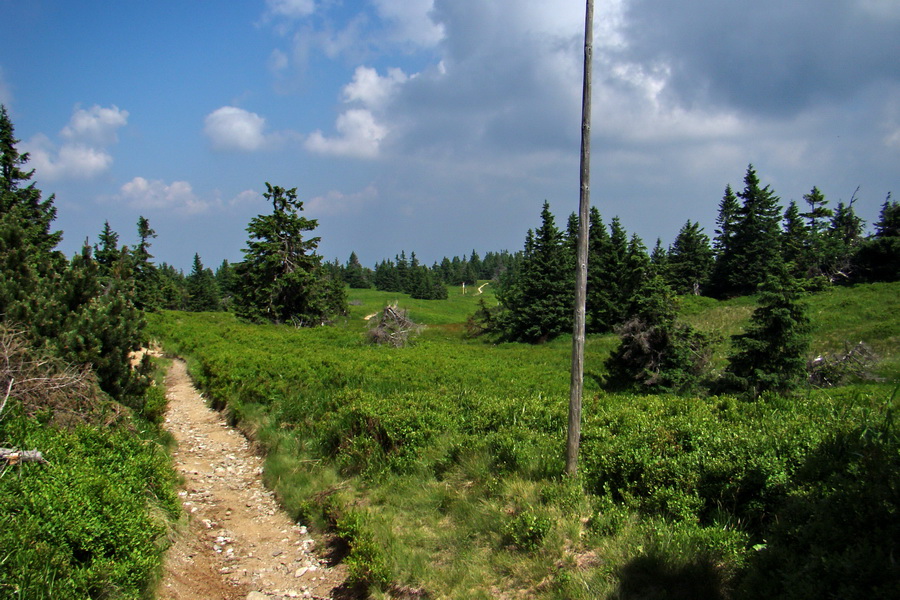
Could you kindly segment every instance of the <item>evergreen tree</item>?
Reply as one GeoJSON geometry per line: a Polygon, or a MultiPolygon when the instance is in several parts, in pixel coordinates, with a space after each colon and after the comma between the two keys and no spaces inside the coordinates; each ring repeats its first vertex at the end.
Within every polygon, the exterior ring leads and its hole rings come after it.
{"type": "Polygon", "coordinates": [[[62,238],[62,231],[50,232],[51,226],[56,217],[55,198],[52,194],[48,199],[42,201],[42,193],[31,180],[35,170],[25,171],[21,168],[28,162],[29,157],[28,153],[20,154],[17,149],[19,140],[15,138],[14,128],[4,105],[0,105],[0,217],[8,217],[17,221],[22,229],[22,243],[27,244],[40,254],[52,252],[62,238]]]}
{"type": "Polygon", "coordinates": [[[112,276],[117,267],[121,262],[124,254],[118,245],[119,236],[110,226],[109,222],[105,221],[103,229],[99,235],[99,244],[94,246],[94,257],[99,267],[100,276],[107,277],[112,276]]]}
{"type": "Polygon", "coordinates": [[[0,321],[23,329],[33,344],[44,347],[69,364],[91,365],[101,388],[113,397],[141,410],[147,380],[142,371],[131,369],[129,353],[141,345],[143,319],[132,303],[132,289],[129,281],[114,277],[103,281],[88,244],[69,262],[54,248],[62,233],[49,231],[56,213],[52,196],[45,201],[41,200],[41,191],[32,184],[26,184],[34,172],[23,172],[20,167],[27,161],[27,156],[18,153],[11,123],[4,107],[0,107],[0,246],[0,321]]]}
{"type": "Polygon", "coordinates": [[[160,283],[155,265],[150,261],[153,257],[149,250],[153,238],[157,237],[156,232],[150,227],[149,220],[140,215],[137,224],[137,229],[139,242],[135,247],[131,256],[134,281],[136,293],[135,303],[139,308],[150,311],[159,309],[162,303],[160,289],[160,283]]]}
{"type": "Polygon", "coordinates": [[[653,249],[650,254],[650,266],[653,274],[661,276],[664,280],[668,280],[668,255],[666,250],[663,246],[661,238],[658,237],[653,249]]]}
{"type": "Polygon", "coordinates": [[[807,276],[812,277],[828,275],[830,263],[826,234],[833,212],[827,208],[827,201],[822,193],[817,187],[813,187],[810,192],[803,197],[808,206],[808,210],[800,215],[806,220],[807,246],[807,265],[808,269],[807,276]]]}
{"type": "Polygon", "coordinates": [[[310,326],[322,324],[346,312],[346,300],[342,282],[336,282],[326,276],[321,266],[321,257],[314,253],[321,238],[315,237],[304,239],[304,235],[316,228],[318,221],[299,216],[303,203],[297,200],[296,188],[286,189],[266,183],[267,191],[264,196],[273,206],[272,214],[254,216],[247,228],[250,238],[244,251],[245,259],[237,269],[240,282],[236,303],[236,310],[239,316],[255,321],[288,322],[310,326]]]}
{"type": "Polygon", "coordinates": [[[545,202],[541,214],[541,225],[536,232],[529,230],[526,237],[525,250],[521,268],[513,282],[500,290],[497,295],[504,309],[499,318],[502,337],[508,340],[541,343],[571,329],[573,314],[574,291],[568,283],[570,277],[566,272],[567,262],[563,236],[557,228],[549,208],[549,203],[545,202]]]}
{"type": "Polygon", "coordinates": [[[853,208],[854,198],[848,203],[839,202],[835,210],[829,227],[826,233],[826,241],[828,265],[828,272],[832,281],[841,282],[849,282],[853,280],[854,257],[862,241],[862,235],[864,224],[863,220],[856,215],[853,208]]]}
{"type": "Polygon", "coordinates": [[[719,292],[723,295],[744,295],[754,293],[770,274],[779,268],[783,260],[781,252],[781,211],[778,198],[768,186],[760,187],[760,182],[754,167],[749,165],[744,180],[745,188],[737,195],[742,202],[731,243],[734,259],[725,289],[719,292]]]}
{"type": "Polygon", "coordinates": [[[350,288],[359,289],[366,289],[371,288],[371,283],[355,252],[352,251],[344,269],[344,280],[350,288]]]}
{"type": "Polygon", "coordinates": [[[591,206],[589,216],[588,265],[586,303],[586,331],[592,333],[602,333],[611,331],[620,315],[616,296],[617,290],[616,283],[618,274],[614,271],[612,241],[598,209],[591,206]]]}
{"type": "Polygon", "coordinates": [[[783,223],[783,232],[781,240],[781,247],[785,262],[790,265],[789,271],[792,276],[803,278],[809,276],[814,269],[813,264],[815,262],[811,254],[811,244],[810,233],[803,219],[796,202],[791,201],[784,214],[783,223]]]}
{"type": "Polygon", "coordinates": [[[199,255],[195,253],[191,272],[186,281],[186,285],[188,297],[187,302],[187,310],[196,312],[220,310],[220,292],[214,275],[211,270],[205,268],[199,255]]]}
{"type": "Polygon", "coordinates": [[[713,254],[709,239],[704,233],[698,222],[687,221],[678,234],[667,255],[668,267],[668,281],[670,285],[677,294],[699,294],[706,289],[714,266],[713,254]]]}
{"type": "Polygon", "coordinates": [[[238,281],[234,267],[225,259],[216,270],[214,274],[215,281],[220,295],[220,303],[222,310],[230,311],[233,307],[233,297],[236,292],[238,281]]]}
{"type": "Polygon", "coordinates": [[[782,267],[774,271],[761,287],[759,306],[753,313],[748,329],[743,333],[732,337],[736,353],[729,358],[724,378],[725,386],[757,397],[764,392],[786,393],[795,389],[805,381],[810,326],[805,307],[800,301],[799,287],[782,267]]]}
{"type": "Polygon", "coordinates": [[[879,220],[874,224],[875,234],[861,244],[855,258],[855,269],[857,273],[857,279],[864,281],[900,281],[900,203],[890,200],[890,193],[880,211],[879,220]]]}
{"type": "Polygon", "coordinates": [[[698,385],[708,363],[710,352],[709,339],[689,326],[677,321],[674,294],[659,275],[653,275],[644,279],[632,298],[629,320],[615,329],[620,338],[619,345],[606,361],[608,374],[607,384],[610,388],[621,390],[629,389],[648,392],[681,392],[693,389],[698,385]]]}
{"type": "Polygon", "coordinates": [[[715,260],[713,271],[710,277],[710,291],[717,296],[724,296],[724,291],[729,288],[730,275],[736,258],[733,242],[740,209],[740,205],[729,183],[726,187],[722,200],[719,205],[719,210],[716,222],[717,227],[715,231],[716,235],[713,244],[713,252],[715,260]]]}

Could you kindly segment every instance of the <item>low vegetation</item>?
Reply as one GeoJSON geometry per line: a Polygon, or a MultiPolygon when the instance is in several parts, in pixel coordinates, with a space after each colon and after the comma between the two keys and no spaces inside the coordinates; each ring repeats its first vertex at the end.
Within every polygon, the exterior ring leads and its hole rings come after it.
{"type": "MultiPolygon", "coordinates": [[[[350,315],[339,327],[308,330],[243,324],[225,313],[151,315],[151,329],[170,349],[190,357],[193,376],[233,419],[254,432],[268,450],[266,477],[293,515],[334,529],[348,541],[352,575],[374,596],[490,598],[524,596],[547,598],[756,598],[762,588],[767,597],[825,597],[839,589],[841,597],[893,597],[900,588],[900,574],[891,556],[896,553],[900,439],[892,417],[896,402],[899,283],[834,288],[807,298],[813,354],[837,349],[837,338],[867,342],[882,359],[875,371],[879,378],[825,390],[806,386],[789,396],[764,393],[755,401],[728,396],[680,396],[605,392],[605,360],[619,343],[613,334],[589,337],[580,477],[562,478],[570,343],[566,335],[538,346],[467,339],[458,320],[440,314],[471,314],[492,295],[463,295],[460,288],[417,315],[415,302],[397,293],[351,290],[350,315]],[[412,346],[397,348],[367,344],[365,318],[395,300],[411,306],[410,319],[430,324],[412,346]],[[879,316],[877,328],[867,319],[842,319],[839,307],[879,316]]],[[[718,301],[688,297],[680,303],[682,316],[698,331],[743,331],[749,323],[753,299],[718,301]]],[[[712,370],[725,371],[731,340],[719,336],[711,351],[712,370]]]]}

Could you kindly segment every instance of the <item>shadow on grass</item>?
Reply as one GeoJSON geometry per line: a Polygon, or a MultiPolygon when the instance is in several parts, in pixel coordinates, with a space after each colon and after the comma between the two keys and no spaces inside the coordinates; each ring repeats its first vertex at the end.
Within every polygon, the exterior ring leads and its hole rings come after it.
{"type": "Polygon", "coordinates": [[[714,564],[708,561],[695,561],[687,564],[675,565],[662,556],[649,555],[634,558],[621,568],[618,573],[620,584],[608,600],[724,600],[729,597],[723,590],[722,576],[714,564]]]}

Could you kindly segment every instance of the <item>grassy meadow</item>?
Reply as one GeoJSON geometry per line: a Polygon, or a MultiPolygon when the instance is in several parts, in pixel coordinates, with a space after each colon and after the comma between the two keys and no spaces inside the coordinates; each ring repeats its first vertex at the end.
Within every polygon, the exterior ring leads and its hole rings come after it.
{"type": "MultiPolygon", "coordinates": [[[[150,316],[151,332],[169,352],[184,356],[199,387],[267,449],[266,479],[293,517],[333,532],[347,542],[345,561],[363,593],[375,598],[635,598],[896,597],[900,573],[893,559],[899,537],[900,443],[893,417],[900,373],[900,283],[828,289],[807,299],[813,324],[812,354],[841,350],[846,343],[867,342],[880,357],[875,379],[829,389],[807,389],[792,398],[765,397],[753,403],[730,397],[686,397],[609,394],[602,389],[603,361],[618,342],[612,334],[587,338],[583,435],[579,477],[562,478],[571,342],[567,336],[544,345],[496,344],[465,337],[465,322],[483,300],[494,303],[492,288],[451,289],[447,301],[412,300],[402,294],[350,289],[350,315],[335,327],[308,329],[241,323],[230,314],[166,312],[150,316]],[[372,346],[365,341],[366,317],[395,301],[417,322],[428,325],[412,345],[402,348],[372,346]]],[[[754,310],[752,297],[722,302],[703,298],[682,298],[681,316],[698,328],[720,334],[715,365],[723,367],[731,335],[740,332],[754,310]]]]}

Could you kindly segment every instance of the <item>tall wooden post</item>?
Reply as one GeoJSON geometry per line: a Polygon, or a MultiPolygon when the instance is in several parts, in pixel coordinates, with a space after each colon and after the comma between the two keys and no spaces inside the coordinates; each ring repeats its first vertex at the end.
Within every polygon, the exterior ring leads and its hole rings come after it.
{"type": "Polygon", "coordinates": [[[576,285],[570,394],[566,457],[566,473],[573,476],[577,473],[578,452],[580,443],[584,362],[586,296],[590,193],[590,144],[592,57],[593,35],[593,0],[586,0],[584,51],[583,97],[582,112],[580,190],[576,270],[576,285]]]}

